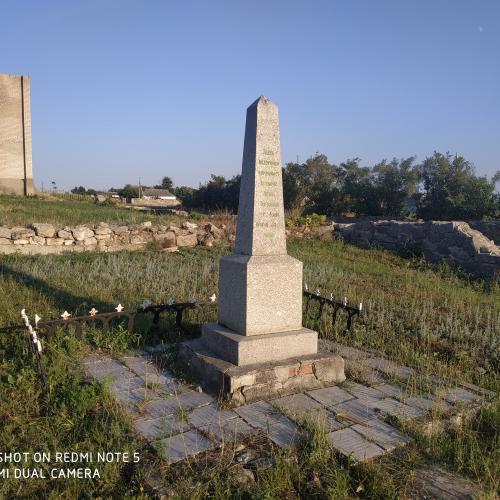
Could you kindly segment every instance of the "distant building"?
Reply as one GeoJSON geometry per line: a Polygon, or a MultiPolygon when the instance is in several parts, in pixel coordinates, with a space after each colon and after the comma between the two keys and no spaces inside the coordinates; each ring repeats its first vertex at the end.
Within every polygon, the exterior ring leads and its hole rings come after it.
{"type": "Polygon", "coordinates": [[[143,195],[139,198],[132,198],[130,201],[132,205],[147,207],[170,207],[179,206],[181,203],[177,197],[169,191],[165,189],[149,188],[141,188],[141,193],[143,195]]]}
{"type": "Polygon", "coordinates": [[[177,201],[176,196],[169,191],[165,189],[149,188],[143,188],[143,194],[142,198],[149,200],[158,200],[173,201],[177,201]]]}
{"type": "Polygon", "coordinates": [[[35,192],[33,184],[30,99],[30,77],[0,74],[0,193],[23,195],[33,194],[35,192]]]}

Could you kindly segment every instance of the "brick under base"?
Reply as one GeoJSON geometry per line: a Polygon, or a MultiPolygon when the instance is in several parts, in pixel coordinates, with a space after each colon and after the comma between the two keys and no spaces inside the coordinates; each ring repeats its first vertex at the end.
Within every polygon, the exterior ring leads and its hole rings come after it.
{"type": "Polygon", "coordinates": [[[344,361],[339,355],[328,352],[319,352],[315,354],[278,361],[244,366],[238,366],[216,357],[204,347],[199,338],[182,343],[179,350],[179,360],[181,365],[205,390],[227,401],[234,406],[238,406],[254,401],[272,398],[339,383],[345,381],[344,366],[344,361]]]}

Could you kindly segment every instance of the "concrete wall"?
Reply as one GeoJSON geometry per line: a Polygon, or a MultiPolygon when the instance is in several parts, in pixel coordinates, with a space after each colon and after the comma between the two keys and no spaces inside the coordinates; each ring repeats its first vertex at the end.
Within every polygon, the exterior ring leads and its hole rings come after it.
{"type": "Polygon", "coordinates": [[[30,82],[29,77],[0,74],[0,193],[4,193],[21,195],[34,193],[32,166],[31,123],[30,100],[30,82]]]}
{"type": "Polygon", "coordinates": [[[498,279],[500,275],[500,247],[480,232],[470,227],[467,223],[460,221],[441,222],[443,221],[409,222],[390,220],[382,221],[364,221],[351,224],[335,224],[333,232],[348,242],[364,247],[377,246],[394,251],[407,251],[423,255],[428,262],[437,263],[445,261],[466,271],[474,276],[489,279],[498,279]]]}

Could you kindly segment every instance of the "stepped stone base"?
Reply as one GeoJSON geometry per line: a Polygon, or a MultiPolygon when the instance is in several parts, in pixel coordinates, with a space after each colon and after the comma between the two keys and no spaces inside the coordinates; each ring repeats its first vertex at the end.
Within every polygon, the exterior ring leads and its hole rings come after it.
{"type": "Polygon", "coordinates": [[[217,323],[211,323],[202,325],[202,334],[201,341],[205,348],[218,357],[235,365],[242,366],[281,360],[300,356],[316,354],[317,350],[317,332],[303,327],[297,330],[267,334],[247,336],[238,333],[217,323]]]}
{"type": "Polygon", "coordinates": [[[320,388],[345,381],[344,366],[344,360],[338,355],[328,352],[318,352],[314,354],[288,358],[283,360],[239,366],[221,359],[213,352],[208,350],[200,338],[182,343],[179,352],[179,359],[184,369],[198,381],[205,391],[209,392],[227,401],[234,406],[242,405],[250,402],[282,396],[306,390],[320,388]]]}

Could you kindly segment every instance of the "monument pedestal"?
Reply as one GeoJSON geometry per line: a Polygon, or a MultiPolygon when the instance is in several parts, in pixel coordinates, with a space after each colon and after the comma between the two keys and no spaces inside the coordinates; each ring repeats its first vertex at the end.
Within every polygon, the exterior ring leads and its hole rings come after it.
{"type": "Polygon", "coordinates": [[[279,332],[302,330],[302,262],[287,255],[242,255],[235,254],[220,258],[219,275],[219,303],[218,322],[244,336],[255,336],[279,332]]]}
{"type": "Polygon", "coordinates": [[[232,255],[221,258],[219,272],[219,302],[218,323],[203,325],[201,339],[182,343],[180,350],[180,359],[206,390],[216,393],[236,405],[320,387],[345,380],[343,359],[335,354],[317,352],[317,333],[302,326],[302,263],[287,254],[285,228],[278,109],[273,103],[261,96],[247,110],[242,171],[235,247],[232,255]]]}
{"type": "Polygon", "coordinates": [[[267,334],[249,336],[240,334],[219,324],[210,323],[202,325],[202,334],[201,341],[205,348],[218,357],[235,365],[244,366],[275,361],[314,354],[317,352],[317,332],[303,327],[297,330],[267,334]]]}
{"type": "MultiPolygon", "coordinates": [[[[179,351],[179,359],[182,364],[199,383],[206,392],[212,393],[234,406],[237,406],[264,399],[270,399],[307,390],[316,389],[345,381],[344,366],[344,360],[338,355],[328,352],[317,352],[313,354],[240,366],[222,359],[219,355],[211,351],[212,345],[207,349],[202,338],[181,343],[179,351]]],[[[316,336],[316,332],[308,331],[316,336]]]]}

